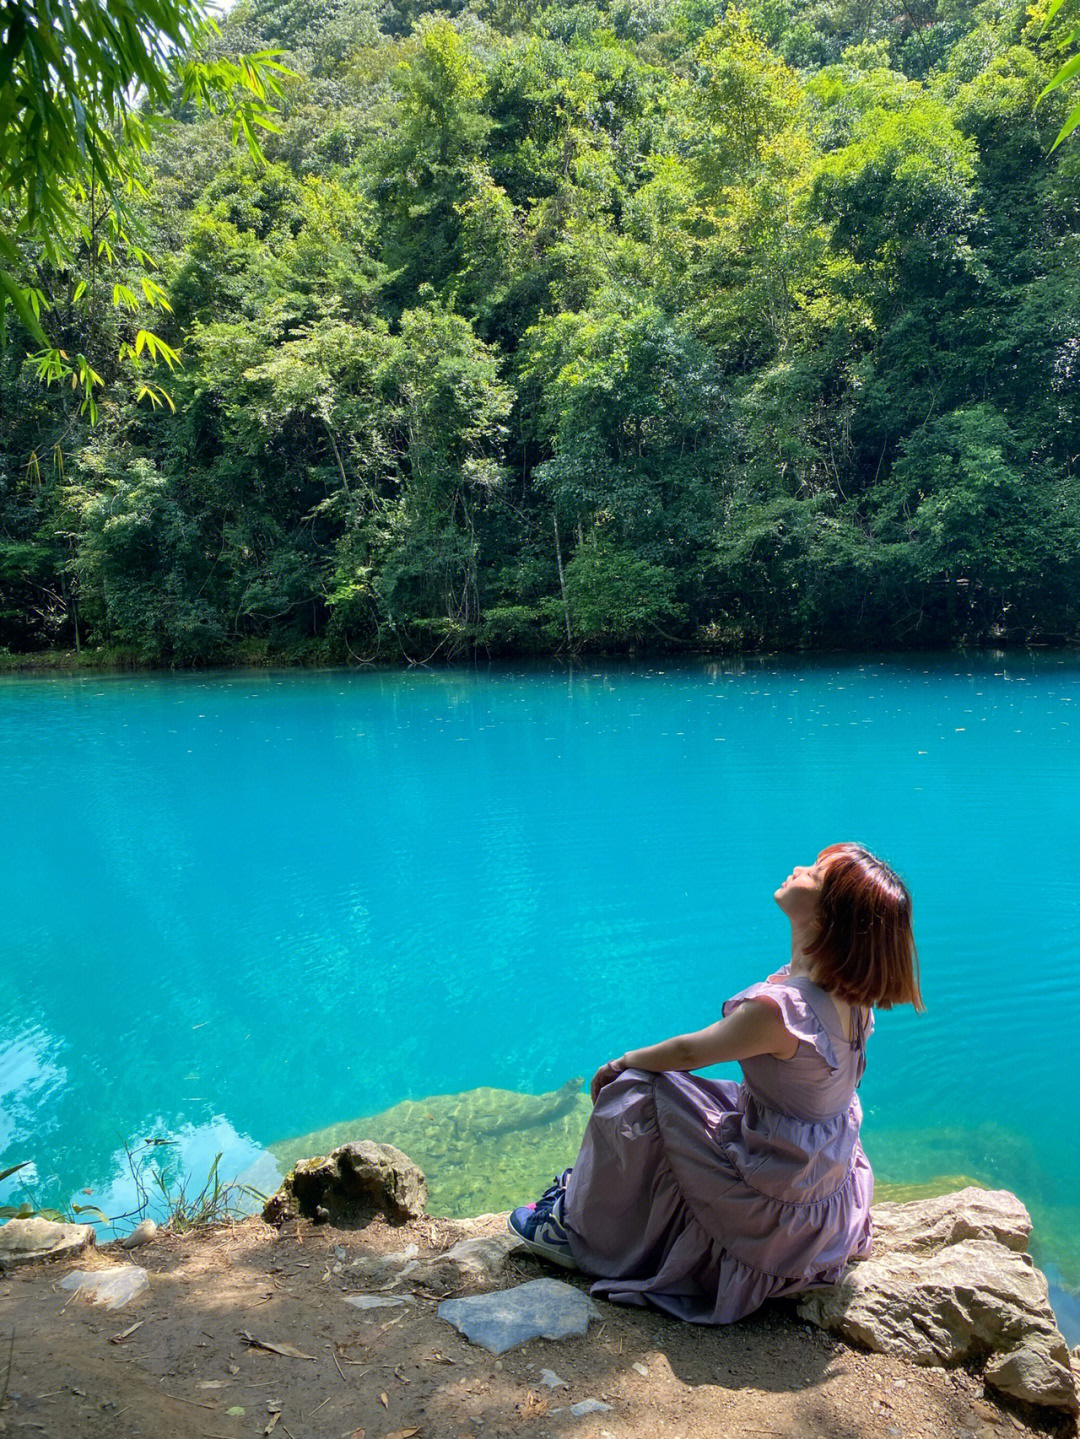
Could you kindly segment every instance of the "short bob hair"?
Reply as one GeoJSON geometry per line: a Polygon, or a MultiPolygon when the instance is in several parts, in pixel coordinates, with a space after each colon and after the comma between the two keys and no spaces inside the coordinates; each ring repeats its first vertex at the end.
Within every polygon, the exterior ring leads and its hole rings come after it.
{"type": "Polygon", "coordinates": [[[919,986],[918,961],[912,929],[912,900],[906,886],[889,866],[858,844],[845,843],[828,846],[818,857],[824,864],[816,934],[804,951],[813,962],[815,981],[850,1004],[886,1009],[910,1002],[918,1012],[925,1009],[919,986]]]}

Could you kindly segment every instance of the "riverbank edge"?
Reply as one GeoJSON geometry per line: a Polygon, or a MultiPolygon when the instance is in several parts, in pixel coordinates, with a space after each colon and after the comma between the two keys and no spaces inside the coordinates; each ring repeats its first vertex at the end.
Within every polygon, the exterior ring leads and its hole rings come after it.
{"type": "Polygon", "coordinates": [[[955,644],[881,648],[869,646],[807,645],[798,647],[713,645],[643,646],[610,649],[585,647],[572,651],[496,650],[474,649],[456,654],[413,657],[404,654],[365,656],[308,651],[273,651],[260,646],[180,664],[142,656],[135,651],[109,647],[74,650],[47,650],[17,653],[0,650],[0,675],[148,674],[153,675],[295,671],[327,672],[342,671],[395,673],[420,668],[449,671],[507,664],[570,668],[576,663],[602,661],[612,664],[632,664],[654,659],[700,661],[828,658],[832,656],[899,658],[916,655],[983,655],[997,658],[1006,654],[1060,652],[1080,655],[1080,638],[1056,638],[1044,641],[1018,640],[973,643],[958,639],[955,644]]]}
{"type": "MultiPolygon", "coordinates": [[[[148,1270],[149,1290],[117,1314],[107,1314],[58,1286],[75,1265],[100,1271],[122,1258],[112,1246],[0,1276],[0,1335],[18,1332],[9,1362],[7,1421],[89,1439],[130,1439],[156,1431],[177,1439],[265,1432],[280,1420],[280,1432],[310,1439],[416,1434],[428,1439],[561,1439],[650,1439],[665,1433],[691,1439],[767,1434],[779,1439],[877,1439],[887,1433],[917,1439],[1075,1438],[1072,1417],[1002,1400],[969,1368],[927,1368],[863,1349],[799,1321],[792,1301],[778,1301],[735,1325],[701,1330],[652,1311],[606,1305],[586,1336],[555,1341],[537,1339],[498,1358],[470,1344],[437,1315],[439,1296],[420,1291],[394,1306],[359,1311],[346,1301],[373,1267],[408,1255],[431,1259],[459,1240],[502,1233],[504,1215],[487,1215],[468,1222],[420,1218],[397,1226],[380,1217],[358,1232],[299,1220],[274,1229],[257,1217],[180,1234],[164,1232],[130,1258],[148,1270]]],[[[547,1273],[538,1260],[510,1259],[502,1284],[510,1287],[547,1273]]],[[[383,1299],[382,1281],[373,1275],[360,1285],[383,1299]]]]}

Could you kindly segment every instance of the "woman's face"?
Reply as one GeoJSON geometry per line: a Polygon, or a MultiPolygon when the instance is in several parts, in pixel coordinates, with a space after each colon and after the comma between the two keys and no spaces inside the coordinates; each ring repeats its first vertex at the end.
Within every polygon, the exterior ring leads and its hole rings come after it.
{"type": "Polygon", "coordinates": [[[773,894],[777,904],[793,923],[804,924],[811,922],[817,911],[827,861],[819,858],[810,866],[795,866],[790,875],[773,894]]]}

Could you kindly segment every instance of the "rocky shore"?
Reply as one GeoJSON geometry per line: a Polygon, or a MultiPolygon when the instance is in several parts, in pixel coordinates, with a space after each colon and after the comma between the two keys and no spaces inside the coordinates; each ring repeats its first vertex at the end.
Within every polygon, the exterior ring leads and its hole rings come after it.
{"type": "Polygon", "coordinates": [[[456,1221],[427,1216],[425,1176],[403,1154],[387,1145],[351,1142],[320,1159],[299,1161],[263,1217],[180,1236],[161,1231],[134,1249],[95,1245],[86,1227],[11,1220],[0,1233],[0,1430],[69,1439],[160,1435],[217,1439],[280,1432],[288,1439],[391,1439],[513,1435],[621,1439],[626,1436],[885,1436],[896,1439],[1034,1434],[1076,1435],[1078,1365],[1057,1328],[1044,1279],[1026,1252],[1031,1220],[1012,1194],[967,1188],[938,1198],[877,1205],[872,1258],[850,1267],[841,1285],[771,1306],[737,1325],[703,1331],[650,1312],[595,1303],[580,1275],[551,1272],[517,1247],[500,1214],[456,1221]]]}

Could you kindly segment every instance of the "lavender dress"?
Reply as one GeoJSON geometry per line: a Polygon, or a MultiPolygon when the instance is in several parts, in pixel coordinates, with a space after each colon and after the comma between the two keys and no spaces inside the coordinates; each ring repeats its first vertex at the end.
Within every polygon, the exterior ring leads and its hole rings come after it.
{"type": "Polygon", "coordinates": [[[744,1002],[764,995],[778,1006],[786,1029],[801,1042],[792,1060],[760,1055],[742,1062],[744,1082],[712,1081],[688,1073],[628,1070],[601,1091],[569,1182],[561,1213],[579,1269],[600,1278],[590,1292],[616,1302],[657,1308],[690,1322],[723,1325],[747,1315],[766,1299],[837,1281],[848,1260],[870,1251],[873,1176],[858,1139],[862,1111],[855,1091],[865,1065],[865,1040],[873,1021],[848,1041],[828,993],[804,977],[784,972],[725,1001],[724,1016],[744,1002]]]}

